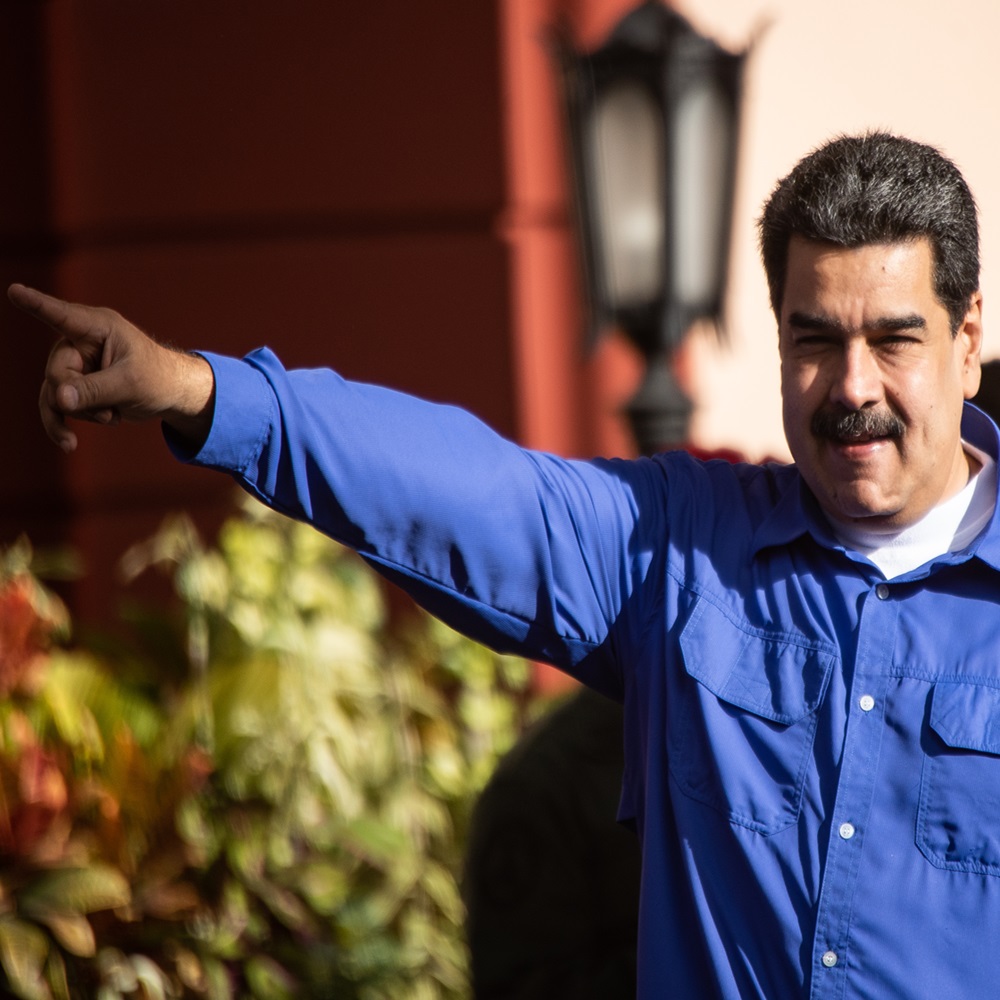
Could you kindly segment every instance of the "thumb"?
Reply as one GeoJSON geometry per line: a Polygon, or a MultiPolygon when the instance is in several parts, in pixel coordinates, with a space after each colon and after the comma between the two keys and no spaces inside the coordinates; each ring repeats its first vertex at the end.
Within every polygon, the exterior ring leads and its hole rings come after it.
{"type": "Polygon", "coordinates": [[[117,407],[105,405],[101,397],[100,387],[94,388],[90,382],[91,376],[84,376],[80,386],[75,382],[64,383],[56,390],[56,404],[59,411],[66,416],[72,416],[105,425],[117,424],[121,418],[117,407]]]}
{"type": "Polygon", "coordinates": [[[68,414],[74,414],[80,407],[80,396],[78,388],[74,383],[67,382],[59,386],[55,394],[56,404],[61,411],[68,414]]]}
{"type": "Polygon", "coordinates": [[[90,385],[91,376],[70,373],[58,379],[50,378],[43,382],[39,398],[39,408],[42,424],[50,438],[66,452],[73,451],[77,445],[76,435],[67,427],[66,418],[72,417],[102,424],[116,424],[120,418],[117,408],[102,405],[103,387],[90,385]]]}
{"type": "Polygon", "coordinates": [[[113,368],[68,377],[56,390],[56,401],[60,410],[66,414],[107,423],[120,406],[129,404],[129,400],[120,373],[113,368]]]}
{"type": "Polygon", "coordinates": [[[84,376],[88,383],[80,387],[74,382],[65,382],[56,391],[56,405],[62,414],[101,424],[117,424],[122,418],[116,406],[105,406],[101,400],[99,394],[89,383],[90,376],[84,376]],[[81,387],[85,399],[90,399],[89,403],[81,402],[81,387]]]}

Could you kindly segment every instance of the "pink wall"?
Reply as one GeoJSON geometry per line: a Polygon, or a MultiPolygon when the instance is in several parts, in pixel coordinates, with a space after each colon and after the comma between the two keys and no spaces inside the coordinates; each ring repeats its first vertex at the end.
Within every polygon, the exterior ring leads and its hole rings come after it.
{"type": "MultiPolygon", "coordinates": [[[[543,42],[553,11],[539,2],[441,0],[342,5],[315,0],[279,10],[270,0],[99,0],[0,7],[0,65],[11,99],[0,106],[14,158],[5,157],[0,230],[0,280],[25,280],[72,299],[114,306],[155,335],[183,347],[240,353],[267,342],[291,365],[333,364],[349,377],[382,382],[471,408],[503,432],[532,445],[575,454],[628,449],[626,434],[601,401],[619,396],[615,382],[632,378],[628,361],[588,361],[580,348],[577,280],[568,217],[554,70],[543,42]]],[[[38,541],[68,540],[84,554],[90,574],[71,596],[79,616],[104,618],[115,601],[115,566],[124,548],[152,531],[166,512],[184,507],[210,526],[229,508],[233,491],[228,479],[178,467],[161,447],[156,429],[124,427],[110,433],[85,427],[78,452],[66,459],[44,440],[34,415],[37,386],[49,339],[8,309],[4,322],[13,348],[4,401],[8,434],[0,522],[4,541],[25,529],[38,541]]]]}

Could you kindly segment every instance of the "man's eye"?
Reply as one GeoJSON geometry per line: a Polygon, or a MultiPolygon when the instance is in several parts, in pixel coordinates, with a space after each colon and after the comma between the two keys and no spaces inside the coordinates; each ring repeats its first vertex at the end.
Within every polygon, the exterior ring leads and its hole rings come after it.
{"type": "Polygon", "coordinates": [[[884,336],[878,340],[878,345],[884,347],[892,349],[912,344],[917,342],[917,338],[912,335],[903,333],[895,333],[884,336]]]}
{"type": "Polygon", "coordinates": [[[800,335],[795,338],[794,342],[797,347],[811,348],[826,347],[832,345],[835,339],[831,336],[823,334],[816,333],[814,334],[806,334],[800,335]]]}

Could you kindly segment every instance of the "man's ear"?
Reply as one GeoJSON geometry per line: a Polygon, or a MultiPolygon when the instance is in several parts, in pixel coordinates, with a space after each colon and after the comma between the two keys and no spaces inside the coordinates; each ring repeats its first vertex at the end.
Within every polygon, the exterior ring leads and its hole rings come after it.
{"type": "Polygon", "coordinates": [[[978,392],[981,378],[981,350],[983,337],[982,318],[982,292],[977,290],[970,298],[969,307],[955,335],[962,354],[960,360],[962,367],[962,379],[964,398],[970,399],[978,392]]]}

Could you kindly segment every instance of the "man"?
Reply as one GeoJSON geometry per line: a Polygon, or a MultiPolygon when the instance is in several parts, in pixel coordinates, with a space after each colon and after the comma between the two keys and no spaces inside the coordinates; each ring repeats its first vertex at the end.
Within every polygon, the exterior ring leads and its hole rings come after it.
{"type": "Polygon", "coordinates": [[[996,518],[998,429],[964,402],[977,390],[982,332],[975,205],[957,168],[933,149],[902,138],[875,134],[835,140],[806,158],[775,189],[760,220],[761,244],[779,330],[785,427],[796,465],[758,467],[699,462],[679,452],[636,461],[570,462],[521,450],[458,410],[343,381],[331,372],[286,372],[268,350],[237,360],[176,354],[159,347],[113,312],[63,303],[15,285],[10,298],[58,330],[40,401],[50,437],[67,450],[76,444],[66,418],[163,420],[170,445],[186,460],[227,471],[260,499],[354,546],[434,612],[483,641],[552,662],[625,704],[625,771],[621,815],[640,835],[643,860],[638,977],[640,998],[987,997],[997,989],[993,949],[1000,936],[1000,531],[996,518]]]}

